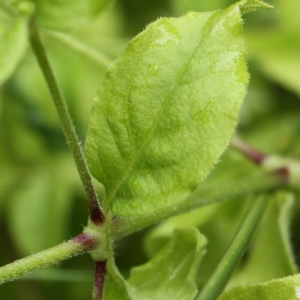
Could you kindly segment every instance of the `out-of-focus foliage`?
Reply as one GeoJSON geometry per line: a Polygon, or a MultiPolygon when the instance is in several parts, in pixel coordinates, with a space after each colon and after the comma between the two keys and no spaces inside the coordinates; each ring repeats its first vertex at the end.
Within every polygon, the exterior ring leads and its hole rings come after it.
{"type": "MultiPolygon", "coordinates": [[[[26,48],[27,42],[27,26],[29,15],[24,15],[17,10],[10,7],[6,6],[6,1],[0,3],[0,38],[1,42],[0,47],[0,84],[6,80],[13,72],[16,66],[19,62],[24,54],[26,48]]],[[[30,10],[28,13],[30,14],[30,10]]]]}
{"type": "Polygon", "coordinates": [[[31,0],[35,5],[36,21],[43,27],[48,29],[63,30],[77,28],[86,25],[91,19],[99,14],[110,1],[111,0],[80,0],[76,1],[68,0],[31,0]]]}
{"type": "MultiPolygon", "coordinates": [[[[81,232],[86,222],[88,210],[77,171],[67,146],[54,108],[45,83],[32,52],[29,48],[26,54],[14,74],[0,87],[0,227],[0,264],[4,265],[16,259],[57,244],[81,232]]],[[[49,56],[60,85],[65,96],[80,139],[84,141],[85,134],[90,112],[91,102],[107,66],[97,65],[94,61],[61,42],[46,32],[42,37],[45,42],[49,56]]],[[[90,295],[93,278],[91,258],[87,255],[63,264],[66,269],[70,268],[79,274],[82,268],[91,270],[75,277],[70,273],[61,273],[54,282],[52,272],[44,273],[41,280],[21,282],[0,286],[0,298],[27,299],[29,294],[34,299],[83,299],[90,295]],[[23,287],[27,292],[22,292],[23,287]]],[[[117,4],[87,25],[72,34],[79,41],[104,54],[111,60],[117,57],[129,38],[123,35],[123,17],[117,4]]],[[[100,196],[103,188],[99,186],[98,191],[100,196]]],[[[60,270],[56,270],[53,274],[60,274],[60,270]]]]}
{"type": "MultiPolygon", "coordinates": [[[[79,233],[86,222],[87,207],[75,167],[72,162],[45,84],[29,48],[21,63],[12,75],[15,66],[10,68],[0,89],[0,264],[4,265],[30,252],[45,248],[79,233]]],[[[269,0],[269,4],[274,5],[274,10],[262,11],[245,16],[245,33],[249,57],[250,86],[241,113],[238,134],[261,150],[300,158],[300,20],[300,0],[269,0]]],[[[271,197],[270,205],[265,218],[237,272],[233,277],[231,285],[241,282],[253,282],[257,271],[262,277],[257,281],[270,280],[274,276],[292,275],[297,269],[300,261],[300,241],[299,230],[300,216],[299,193],[289,194],[282,192],[271,197]],[[251,262],[259,262],[267,250],[273,248],[283,261],[276,270],[271,268],[262,273],[251,268],[251,262]],[[275,232],[278,238],[270,237],[267,246],[260,242],[275,232]]],[[[175,0],[155,1],[119,0],[88,25],[72,33],[73,37],[106,55],[110,59],[114,60],[126,45],[128,39],[141,30],[150,22],[162,16],[179,16],[190,10],[207,11],[226,7],[235,1],[223,0],[175,0]]],[[[43,36],[49,55],[80,137],[84,142],[91,105],[91,101],[103,77],[106,67],[96,64],[90,57],[82,55],[46,32],[43,36]]],[[[239,198],[233,201],[203,208],[181,218],[185,225],[196,225],[208,240],[207,253],[202,262],[198,280],[200,286],[204,284],[228,247],[246,207],[247,199],[239,198]]],[[[62,270],[56,270],[60,275],[55,282],[50,272],[34,277],[40,280],[18,281],[0,287],[1,299],[27,300],[29,294],[32,300],[52,299],[68,299],[77,300],[89,298],[93,274],[84,272],[78,277],[72,276],[63,269],[82,270],[92,268],[92,263],[88,255],[63,263],[62,270]]],[[[167,240],[177,221],[168,221],[146,237],[143,232],[130,239],[130,245],[137,253],[128,250],[125,239],[116,246],[117,262],[125,275],[131,266],[143,263],[147,255],[153,257],[167,240]],[[145,251],[140,245],[145,242],[145,251]]],[[[259,169],[231,150],[225,154],[208,180],[219,183],[255,171],[259,169]]]]}

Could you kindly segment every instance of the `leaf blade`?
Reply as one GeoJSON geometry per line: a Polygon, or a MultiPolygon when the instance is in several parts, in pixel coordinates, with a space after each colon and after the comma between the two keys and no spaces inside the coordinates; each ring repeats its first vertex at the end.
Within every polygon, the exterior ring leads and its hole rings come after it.
{"type": "Polygon", "coordinates": [[[113,213],[122,216],[127,216],[151,214],[181,201],[187,197],[208,174],[229,142],[237,122],[239,107],[244,96],[248,78],[244,42],[242,36],[242,21],[238,3],[225,10],[208,13],[191,13],[181,18],[161,19],[152,24],[132,41],[123,54],[108,71],[95,99],[86,142],[86,154],[92,175],[105,185],[107,194],[104,206],[109,206],[111,201],[113,213]]]}
{"type": "Polygon", "coordinates": [[[186,227],[174,230],[173,236],[158,254],[149,262],[141,266],[132,269],[129,280],[129,284],[134,287],[135,298],[132,299],[157,299],[161,297],[161,299],[169,300],[193,299],[197,293],[197,287],[195,283],[195,279],[199,264],[201,259],[205,253],[204,248],[206,241],[205,237],[200,234],[196,228],[190,227],[186,227]]]}

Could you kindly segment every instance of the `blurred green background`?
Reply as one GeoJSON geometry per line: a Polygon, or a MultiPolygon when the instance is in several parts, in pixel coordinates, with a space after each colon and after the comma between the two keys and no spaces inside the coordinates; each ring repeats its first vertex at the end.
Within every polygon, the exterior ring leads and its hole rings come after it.
{"type": "MultiPolygon", "coordinates": [[[[26,55],[13,75],[0,88],[0,266],[16,259],[57,244],[81,232],[87,220],[87,205],[78,176],[45,84],[32,52],[28,47],[26,55]]],[[[245,16],[245,37],[248,48],[251,82],[241,113],[238,133],[247,141],[262,151],[287,155],[299,158],[300,148],[300,0],[269,0],[269,4],[274,5],[274,9],[256,12],[245,16]]],[[[143,0],[119,0],[111,4],[100,16],[85,27],[70,33],[77,40],[100,52],[109,60],[113,61],[123,50],[130,39],[148,24],[160,17],[179,16],[190,10],[207,11],[223,8],[235,2],[227,0],[143,0]]],[[[45,32],[43,36],[48,53],[62,90],[65,96],[80,139],[84,143],[91,106],[92,99],[107,67],[75,50],[56,36],[45,32]]],[[[40,271],[17,281],[0,286],[0,298],[13,300],[80,299],[90,299],[93,276],[93,262],[87,254],[61,264],[60,268],[54,267],[40,271]]],[[[195,223],[207,237],[211,245],[224,250],[235,231],[245,206],[238,201],[201,209],[195,223]]],[[[126,275],[131,266],[143,263],[151,254],[151,248],[145,239],[146,230],[119,241],[116,249],[118,265],[126,275]]],[[[230,149],[215,170],[211,180],[225,180],[255,171],[253,165],[230,149]]],[[[296,202],[289,230],[294,254],[299,259],[300,235],[297,229],[299,222],[299,210],[296,202]]],[[[199,284],[203,283],[223,253],[211,247],[211,253],[203,267],[204,273],[199,275],[199,284]]],[[[284,276],[293,271],[288,270],[278,274],[284,276]]],[[[99,194],[103,193],[102,187],[98,184],[99,194]]],[[[299,192],[295,191],[296,199],[299,192]]]]}

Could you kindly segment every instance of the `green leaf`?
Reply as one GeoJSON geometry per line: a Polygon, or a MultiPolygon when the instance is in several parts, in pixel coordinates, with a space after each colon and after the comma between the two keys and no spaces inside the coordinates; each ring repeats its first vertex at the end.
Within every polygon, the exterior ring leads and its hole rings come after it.
{"type": "Polygon", "coordinates": [[[265,283],[259,284],[255,284],[243,286],[235,287],[229,290],[222,295],[219,300],[277,300],[295,300],[300,299],[300,275],[294,275],[281,279],[273,280],[265,283]]]}
{"type": "Polygon", "coordinates": [[[27,23],[28,17],[27,15],[23,15],[16,10],[7,6],[3,2],[0,5],[0,85],[8,78],[11,76],[24,54],[26,49],[27,43],[27,23]]]}
{"type": "Polygon", "coordinates": [[[99,13],[107,4],[111,0],[75,0],[77,1],[69,0],[33,0],[36,6],[36,19],[39,25],[48,29],[53,29],[64,30],[82,26],[84,25],[99,13]]]}
{"type": "Polygon", "coordinates": [[[104,300],[118,299],[123,300],[127,299],[134,300],[154,300],[158,299],[171,300],[193,300],[197,292],[197,287],[195,283],[195,279],[199,264],[201,259],[204,254],[204,247],[206,243],[205,237],[199,233],[198,229],[191,227],[184,227],[174,231],[172,237],[168,242],[154,258],[142,266],[132,268],[129,280],[125,282],[114,268],[114,274],[109,274],[105,285],[104,300]],[[125,290],[127,290],[127,297],[125,290]]]}
{"type": "Polygon", "coordinates": [[[86,153],[91,172],[106,188],[104,207],[112,206],[113,213],[120,216],[133,216],[157,213],[182,201],[205,179],[229,143],[237,123],[239,108],[244,96],[248,78],[245,48],[242,33],[242,21],[238,3],[227,9],[208,13],[190,13],[180,18],[161,19],[148,26],[144,31],[130,42],[126,50],[109,69],[95,98],[86,141],[86,153]]]}

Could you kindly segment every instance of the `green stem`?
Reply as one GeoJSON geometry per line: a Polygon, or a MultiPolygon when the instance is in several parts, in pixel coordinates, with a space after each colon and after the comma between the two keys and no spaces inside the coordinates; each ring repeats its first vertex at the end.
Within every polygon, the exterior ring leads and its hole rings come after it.
{"type": "Polygon", "coordinates": [[[98,242],[96,238],[89,235],[83,233],[68,241],[48,249],[24,258],[18,260],[10,264],[0,267],[0,285],[6,282],[11,281],[21,276],[31,272],[51,265],[56,264],[63,260],[76,256],[84,252],[91,250],[97,246],[98,242]]]}
{"type": "Polygon", "coordinates": [[[267,204],[267,198],[264,196],[260,196],[255,199],[251,204],[246,216],[239,229],[231,245],[226,254],[209,280],[198,297],[194,300],[216,300],[222,292],[230,278],[234,270],[239,262],[241,257],[245,250],[262,216],[267,204]]]}
{"type": "Polygon", "coordinates": [[[62,269],[52,268],[48,268],[44,270],[40,270],[39,272],[29,274],[20,278],[20,280],[29,281],[27,280],[43,281],[68,282],[73,283],[78,282],[76,283],[86,282],[90,283],[92,280],[93,274],[91,270],[73,269],[62,269]]]}
{"type": "Polygon", "coordinates": [[[112,61],[111,59],[104,54],[101,53],[95,49],[70,36],[65,34],[60,33],[56,32],[48,31],[46,32],[51,36],[55,38],[67,46],[81,54],[83,54],[94,62],[95,62],[99,65],[105,68],[107,68],[111,65],[112,61]]]}
{"type": "Polygon", "coordinates": [[[101,224],[104,220],[104,216],[100,208],[98,200],[84,156],[79,140],[76,134],[75,129],[63,96],[59,88],[53,72],[48,59],[37,28],[33,22],[30,28],[30,42],[44,76],[62,125],[63,131],[72,153],[89,203],[90,219],[96,224],[101,224]]]}

